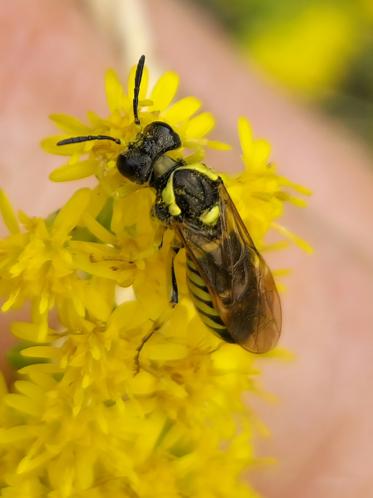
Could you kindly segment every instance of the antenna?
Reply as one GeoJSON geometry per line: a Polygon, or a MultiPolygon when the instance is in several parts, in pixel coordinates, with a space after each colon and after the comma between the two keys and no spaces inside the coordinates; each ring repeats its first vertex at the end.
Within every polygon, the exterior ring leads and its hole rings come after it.
{"type": "Polygon", "coordinates": [[[142,55],[139,60],[137,65],[135,77],[134,95],[133,100],[133,110],[135,121],[136,124],[140,124],[140,121],[138,115],[138,100],[140,88],[141,81],[144,67],[145,59],[145,55],[142,55]]]}
{"type": "Polygon", "coordinates": [[[64,139],[56,143],[59,147],[60,146],[77,143],[88,141],[97,140],[109,140],[113,141],[118,144],[122,144],[121,143],[120,139],[113,137],[105,135],[97,135],[95,136],[90,135],[86,136],[81,136],[64,139]]]}

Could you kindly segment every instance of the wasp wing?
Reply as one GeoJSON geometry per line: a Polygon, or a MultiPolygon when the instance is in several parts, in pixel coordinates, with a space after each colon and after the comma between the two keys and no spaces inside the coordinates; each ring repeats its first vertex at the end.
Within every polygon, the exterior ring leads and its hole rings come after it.
{"type": "Polygon", "coordinates": [[[256,248],[222,181],[219,186],[219,203],[220,213],[218,222],[214,227],[205,229],[198,224],[186,220],[176,225],[176,229],[207,287],[215,307],[233,340],[249,351],[256,353],[264,353],[276,346],[281,330],[281,304],[274,280],[270,270],[256,248]]]}

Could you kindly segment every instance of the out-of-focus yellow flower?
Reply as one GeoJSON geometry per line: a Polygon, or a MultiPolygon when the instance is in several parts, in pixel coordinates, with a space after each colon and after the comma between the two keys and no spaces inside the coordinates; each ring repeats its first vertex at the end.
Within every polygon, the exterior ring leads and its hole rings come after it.
{"type": "Polygon", "coordinates": [[[311,97],[321,96],[344,76],[355,53],[359,36],[359,19],[354,13],[355,7],[343,8],[325,3],[319,3],[314,5],[309,5],[296,16],[288,17],[284,14],[283,19],[267,26],[266,30],[259,34],[248,42],[249,53],[264,70],[286,86],[311,97]]]}
{"type": "Polygon", "coordinates": [[[355,10],[357,17],[359,17],[364,24],[367,23],[364,27],[370,25],[373,20],[373,5],[371,1],[369,0],[359,0],[355,3],[356,2],[351,2],[355,10]]]}
{"type": "MultiPolygon", "coordinates": [[[[173,308],[169,302],[169,270],[172,230],[166,232],[160,245],[162,226],[151,214],[155,194],[148,188],[138,188],[119,176],[114,167],[114,159],[120,150],[115,144],[89,144],[55,150],[73,154],[69,164],[56,172],[58,181],[80,177],[83,170],[97,176],[97,185],[92,189],[79,189],[61,210],[46,220],[20,216],[22,229],[6,196],[0,195],[0,210],[11,235],[0,242],[1,292],[4,299],[3,310],[31,301],[34,311],[31,322],[15,322],[11,328],[15,336],[32,344],[21,351],[33,363],[21,369],[9,393],[0,382],[0,485],[3,498],[97,498],[101,497],[136,498],[227,497],[256,498],[257,494],[243,479],[242,474],[255,460],[252,438],[256,422],[244,398],[245,392],[258,390],[254,379],[258,374],[253,355],[235,345],[223,343],[204,326],[190,299],[185,279],[185,251],[181,250],[176,259],[176,270],[179,289],[179,304],[173,308]],[[57,309],[58,323],[54,327],[49,319],[52,310],[57,309]],[[82,162],[79,158],[84,152],[89,156],[82,162]]],[[[277,175],[275,167],[268,165],[269,147],[266,142],[254,140],[248,122],[241,118],[239,129],[245,167],[243,173],[233,178],[223,175],[227,186],[258,246],[263,247],[265,234],[282,213],[284,200],[302,205],[290,192],[306,193],[302,188],[277,175]]],[[[145,82],[140,112],[142,126],[153,119],[165,119],[179,132],[187,145],[201,156],[200,147],[208,144],[204,137],[212,121],[209,117],[189,119],[198,107],[193,97],[169,107],[177,85],[177,77],[172,73],[166,73],[151,94],[152,103],[145,100],[145,82]]],[[[113,73],[109,72],[107,78],[108,101],[111,113],[108,119],[90,118],[96,124],[88,130],[69,117],[56,119],[70,133],[109,134],[120,137],[124,144],[133,139],[138,131],[133,122],[131,99],[133,72],[130,77],[129,97],[125,94],[113,73]]],[[[54,150],[49,139],[45,146],[54,150]]]]}

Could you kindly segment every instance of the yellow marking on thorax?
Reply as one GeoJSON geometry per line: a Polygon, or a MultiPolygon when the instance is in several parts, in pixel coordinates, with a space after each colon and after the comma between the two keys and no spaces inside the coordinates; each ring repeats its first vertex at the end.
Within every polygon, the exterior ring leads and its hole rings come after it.
{"type": "Polygon", "coordinates": [[[216,224],[219,218],[220,213],[220,209],[218,203],[211,208],[210,209],[205,211],[199,218],[202,223],[206,225],[210,225],[212,226],[216,224]]]}
{"type": "Polygon", "coordinates": [[[196,164],[191,164],[178,168],[178,170],[183,170],[181,169],[188,170],[193,170],[205,175],[209,178],[214,181],[218,180],[219,176],[219,175],[202,163],[194,163],[196,164]]]}
{"type": "Polygon", "coordinates": [[[181,214],[181,210],[177,204],[175,199],[175,195],[173,187],[173,179],[174,171],[173,171],[168,179],[166,187],[163,189],[162,194],[162,199],[168,207],[169,213],[173,216],[177,216],[181,214]]]}
{"type": "MultiPolygon", "coordinates": [[[[208,167],[202,163],[197,163],[179,167],[172,172],[169,178],[165,187],[162,192],[162,199],[168,207],[169,213],[173,216],[177,216],[181,214],[181,210],[177,204],[175,199],[175,195],[173,185],[173,177],[175,172],[182,170],[187,170],[196,171],[206,176],[214,181],[218,180],[219,176],[208,167]]],[[[219,214],[219,206],[214,206],[209,212],[202,214],[201,221],[207,225],[211,225],[215,224],[218,218],[219,214]],[[207,221],[203,221],[202,217],[206,217],[207,221]]]]}

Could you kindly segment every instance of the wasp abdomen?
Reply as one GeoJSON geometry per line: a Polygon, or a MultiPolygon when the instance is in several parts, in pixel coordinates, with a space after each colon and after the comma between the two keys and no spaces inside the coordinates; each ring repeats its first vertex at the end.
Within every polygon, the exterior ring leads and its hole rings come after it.
{"type": "Polygon", "coordinates": [[[187,284],[195,307],[205,325],[226,342],[232,343],[236,342],[232,338],[213,304],[209,291],[200,275],[196,266],[188,254],[187,255],[187,272],[187,284]]]}

